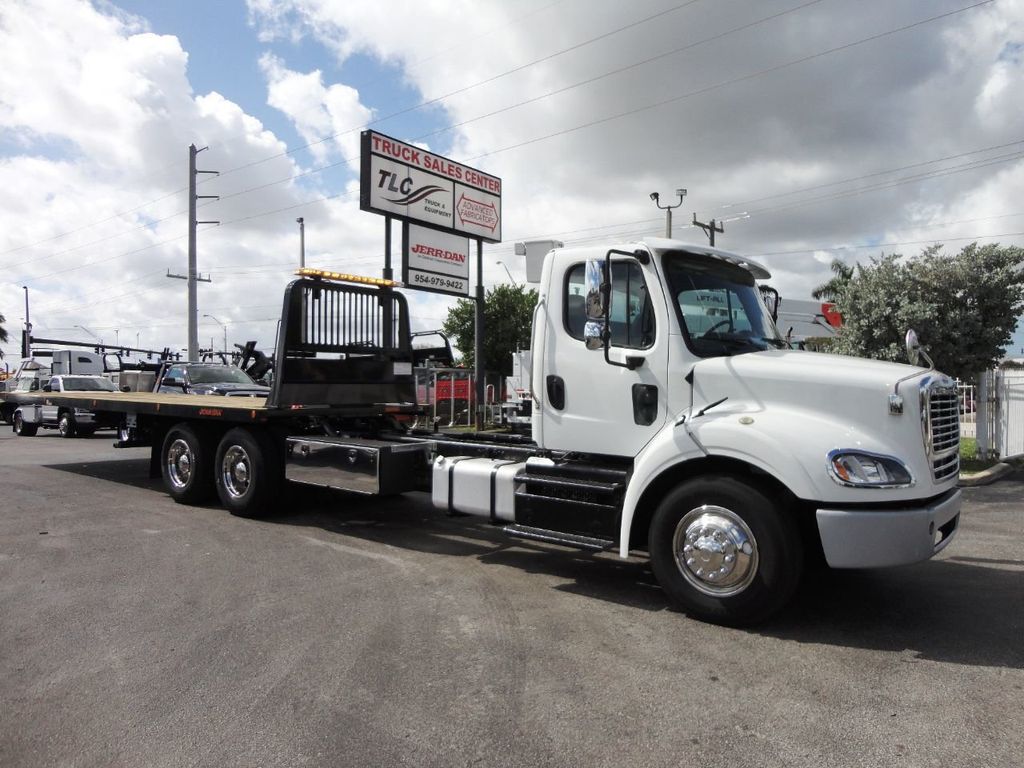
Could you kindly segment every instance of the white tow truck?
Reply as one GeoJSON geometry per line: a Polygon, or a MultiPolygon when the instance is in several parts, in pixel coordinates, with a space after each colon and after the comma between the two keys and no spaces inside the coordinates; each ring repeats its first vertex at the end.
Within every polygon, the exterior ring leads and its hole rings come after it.
{"type": "Polygon", "coordinates": [[[532,329],[532,436],[449,433],[404,428],[398,419],[417,413],[407,306],[392,282],[356,277],[367,286],[343,283],[348,276],[307,270],[287,288],[277,348],[277,374],[267,400],[125,392],[103,398],[72,395],[24,395],[67,405],[80,396],[95,411],[120,415],[122,445],[151,445],[151,469],[162,474],[169,494],[181,503],[198,503],[215,492],[232,513],[249,516],[283,511],[285,480],[371,494],[429,490],[436,507],[483,517],[513,536],[629,556],[646,552],[657,579],[675,606],[700,619],[737,626],[763,620],[787,604],[809,559],[837,568],[879,568],[925,561],[951,542],[959,522],[959,421],[955,383],[932,369],[793,350],[781,340],[755,283],[768,271],[739,255],[671,240],[651,239],[617,246],[553,250],[545,257],[532,329]],[[332,419],[334,437],[316,428],[320,418],[332,419]]]}

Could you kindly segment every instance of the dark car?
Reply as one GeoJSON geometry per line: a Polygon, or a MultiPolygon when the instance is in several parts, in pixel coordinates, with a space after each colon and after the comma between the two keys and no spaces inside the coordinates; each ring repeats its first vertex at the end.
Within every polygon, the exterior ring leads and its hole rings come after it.
{"type": "Polygon", "coordinates": [[[156,389],[157,392],[233,396],[267,397],[270,391],[269,387],[258,384],[239,368],[221,363],[210,363],[191,362],[171,364],[166,370],[156,389]]]}

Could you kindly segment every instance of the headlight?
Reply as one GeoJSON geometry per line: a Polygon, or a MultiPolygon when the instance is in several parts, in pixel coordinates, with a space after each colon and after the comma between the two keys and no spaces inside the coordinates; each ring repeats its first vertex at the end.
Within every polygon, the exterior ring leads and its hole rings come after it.
{"type": "Polygon", "coordinates": [[[904,463],[893,457],[870,453],[865,451],[840,449],[831,451],[828,455],[828,471],[833,480],[841,485],[849,487],[863,487],[884,488],[907,487],[914,485],[914,480],[904,463]]]}

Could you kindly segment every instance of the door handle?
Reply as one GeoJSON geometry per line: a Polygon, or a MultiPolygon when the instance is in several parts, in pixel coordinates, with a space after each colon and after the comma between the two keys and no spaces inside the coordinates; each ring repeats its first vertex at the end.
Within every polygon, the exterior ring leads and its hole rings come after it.
{"type": "Polygon", "coordinates": [[[546,386],[549,405],[558,410],[564,409],[565,405],[565,385],[562,377],[553,375],[548,375],[546,379],[546,386]]]}

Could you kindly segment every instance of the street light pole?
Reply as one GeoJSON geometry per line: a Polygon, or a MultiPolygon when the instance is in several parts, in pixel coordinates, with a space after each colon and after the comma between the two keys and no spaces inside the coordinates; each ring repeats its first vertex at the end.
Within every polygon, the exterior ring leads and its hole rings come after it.
{"type": "Polygon", "coordinates": [[[299,263],[299,268],[304,268],[305,264],[304,230],[304,217],[300,217],[295,220],[299,225],[300,242],[299,263]]]}
{"type": "MultiPolygon", "coordinates": [[[[224,353],[227,354],[227,325],[215,317],[209,314],[202,315],[209,318],[213,320],[223,327],[223,345],[224,353]]],[[[211,340],[211,353],[212,351],[213,344],[211,340]]]]}
{"type": "Polygon", "coordinates": [[[89,329],[82,325],[77,325],[77,327],[85,331],[94,338],[98,340],[100,347],[103,347],[103,339],[89,329]]]}
{"type": "Polygon", "coordinates": [[[506,264],[503,261],[499,260],[495,263],[502,265],[506,272],[512,285],[518,288],[518,284],[513,277],[506,264]]]}
{"type": "Polygon", "coordinates": [[[22,352],[22,356],[26,358],[31,358],[31,337],[32,325],[30,321],[29,306],[29,296],[27,286],[23,286],[25,294],[25,334],[22,352]]]}
{"type": "Polygon", "coordinates": [[[678,196],[678,201],[676,205],[660,205],[660,196],[658,192],[651,192],[650,199],[655,202],[657,207],[666,211],[666,228],[665,237],[671,239],[672,237],[672,210],[681,206],[684,198],[688,192],[684,188],[680,188],[675,191],[678,196]]]}

